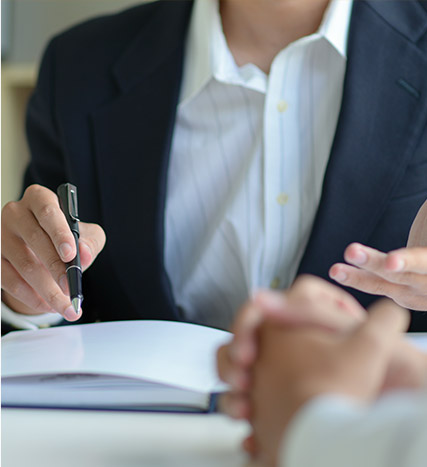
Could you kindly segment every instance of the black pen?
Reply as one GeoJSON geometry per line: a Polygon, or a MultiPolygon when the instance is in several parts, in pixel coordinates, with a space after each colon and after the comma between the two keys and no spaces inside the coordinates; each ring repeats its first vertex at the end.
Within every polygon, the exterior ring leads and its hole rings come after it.
{"type": "Polygon", "coordinates": [[[69,183],[59,185],[57,192],[60,206],[66,218],[75,240],[77,253],[74,259],[70,262],[66,263],[66,271],[68,282],[71,302],[76,314],[78,314],[83,300],[82,287],[82,270],[80,261],[79,246],[79,237],[80,235],[78,222],[79,222],[78,214],[77,193],[77,188],[73,185],[69,183]]]}

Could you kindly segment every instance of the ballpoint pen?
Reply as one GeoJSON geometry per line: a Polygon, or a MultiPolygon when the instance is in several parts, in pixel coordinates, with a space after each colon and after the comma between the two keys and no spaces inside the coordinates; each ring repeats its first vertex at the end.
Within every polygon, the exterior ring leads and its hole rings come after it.
{"type": "Polygon", "coordinates": [[[64,214],[71,231],[72,231],[76,245],[76,255],[74,259],[66,264],[66,271],[70,294],[71,303],[77,315],[78,314],[83,300],[82,287],[82,270],[80,261],[79,246],[79,237],[80,235],[78,222],[79,222],[78,214],[77,193],[77,188],[73,185],[69,183],[59,185],[57,191],[60,207],[64,214]]]}

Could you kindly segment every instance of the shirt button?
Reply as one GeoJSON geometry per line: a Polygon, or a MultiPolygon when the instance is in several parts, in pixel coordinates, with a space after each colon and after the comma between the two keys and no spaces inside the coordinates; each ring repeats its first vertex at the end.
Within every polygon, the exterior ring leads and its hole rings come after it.
{"type": "Polygon", "coordinates": [[[270,288],[273,289],[278,289],[280,285],[280,279],[277,277],[276,277],[271,281],[270,286],[270,288]]]}
{"type": "Polygon", "coordinates": [[[285,112],[286,111],[288,107],[288,103],[284,100],[280,100],[277,105],[277,110],[281,113],[285,112]]]}
{"type": "Polygon", "coordinates": [[[287,204],[289,200],[289,196],[285,193],[281,193],[277,196],[276,200],[279,205],[283,206],[287,204]]]}

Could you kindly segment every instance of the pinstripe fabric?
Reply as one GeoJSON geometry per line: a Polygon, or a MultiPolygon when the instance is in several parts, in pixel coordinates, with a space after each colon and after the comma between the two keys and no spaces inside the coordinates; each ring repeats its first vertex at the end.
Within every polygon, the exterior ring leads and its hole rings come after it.
{"type": "Polygon", "coordinates": [[[168,182],[165,258],[176,301],[189,320],[227,329],[239,307],[256,288],[285,288],[292,282],[307,242],[320,198],[322,183],[338,118],[346,63],[346,42],[352,2],[348,0],[333,0],[326,12],[318,32],[290,44],[275,57],[268,77],[252,63],[237,68],[223,35],[217,3],[212,0],[196,0],[189,32],[183,82],[172,148],[168,182]]]}

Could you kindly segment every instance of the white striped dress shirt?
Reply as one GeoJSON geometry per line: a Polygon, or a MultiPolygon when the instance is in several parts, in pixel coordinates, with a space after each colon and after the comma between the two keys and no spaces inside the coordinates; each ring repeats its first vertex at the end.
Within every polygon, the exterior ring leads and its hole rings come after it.
{"type": "Polygon", "coordinates": [[[316,33],[293,42],[275,57],[268,76],[252,63],[238,68],[228,47],[222,29],[217,0],[195,0],[187,42],[183,81],[170,159],[166,208],[166,226],[165,259],[176,302],[191,321],[228,329],[237,310],[256,288],[284,288],[292,283],[307,243],[320,198],[324,175],[338,119],[346,64],[346,47],[352,0],[332,0],[316,33]]]}

